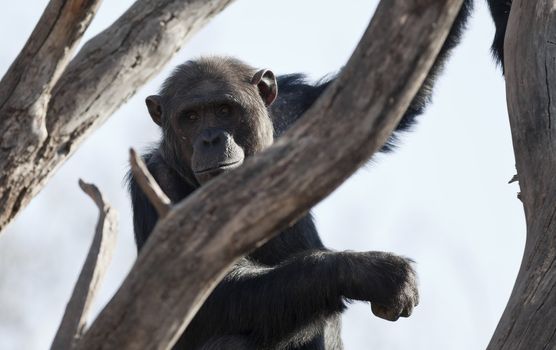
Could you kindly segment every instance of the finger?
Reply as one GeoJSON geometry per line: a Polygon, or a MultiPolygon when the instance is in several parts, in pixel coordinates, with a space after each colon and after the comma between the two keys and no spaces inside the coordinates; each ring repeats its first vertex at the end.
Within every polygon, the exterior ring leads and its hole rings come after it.
{"type": "Polygon", "coordinates": [[[408,318],[407,317],[411,316],[412,313],[414,308],[413,304],[411,304],[405,308],[404,309],[401,314],[401,315],[399,316],[408,318]]]}
{"type": "Polygon", "coordinates": [[[389,321],[397,321],[399,318],[399,312],[389,308],[374,303],[372,304],[371,305],[371,309],[374,315],[383,319],[385,319],[389,321]]]}

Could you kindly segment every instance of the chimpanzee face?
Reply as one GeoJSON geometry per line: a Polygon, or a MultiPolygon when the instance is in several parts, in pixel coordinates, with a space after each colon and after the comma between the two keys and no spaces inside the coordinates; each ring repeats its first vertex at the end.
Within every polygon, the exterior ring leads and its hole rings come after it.
{"type": "Polygon", "coordinates": [[[263,70],[240,79],[232,71],[216,76],[196,76],[193,80],[189,76],[176,84],[172,92],[159,96],[149,96],[146,101],[153,120],[163,127],[165,145],[170,147],[175,155],[173,158],[177,161],[176,168],[185,168],[184,172],[193,176],[198,183],[202,185],[219,174],[241,166],[246,157],[250,156],[269,146],[273,141],[273,127],[267,109],[276,97],[276,82],[272,72],[263,70]]]}

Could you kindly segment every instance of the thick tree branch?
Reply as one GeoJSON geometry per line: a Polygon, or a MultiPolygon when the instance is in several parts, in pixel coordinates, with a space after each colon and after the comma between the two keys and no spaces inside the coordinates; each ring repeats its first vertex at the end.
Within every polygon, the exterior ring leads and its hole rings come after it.
{"type": "Polygon", "coordinates": [[[52,89],[66,66],[73,51],[92,19],[101,0],[51,0],[23,49],[0,82],[0,129],[2,133],[0,137],[0,209],[0,230],[4,225],[3,220],[19,209],[12,207],[17,204],[13,201],[20,193],[12,187],[18,176],[25,173],[33,164],[21,164],[39,149],[47,137],[46,123],[45,119],[52,89]],[[23,165],[21,169],[16,168],[23,165]]]}
{"type": "Polygon", "coordinates": [[[171,201],[160,187],[149,171],[146,165],[140,157],[139,157],[134,149],[130,149],[130,159],[131,169],[134,178],[137,182],[142,191],[143,191],[157,212],[160,219],[165,217],[171,208],[171,201]]]}
{"type": "Polygon", "coordinates": [[[117,213],[104,199],[101,193],[95,185],[86,183],[80,180],[79,184],[82,189],[95,203],[99,210],[99,217],[94,237],[90,249],[67,306],[61,323],[53,341],[51,349],[73,349],[83,333],[92,303],[99,289],[112,257],[116,242],[117,232],[117,213]]]}
{"type": "MultiPolygon", "coordinates": [[[[0,230],[2,230],[42,187],[55,170],[73,153],[79,144],[123,103],[134,94],[136,90],[161,69],[191,35],[216,14],[226,7],[232,0],[139,0],[111,26],[88,42],[71,62],[52,90],[52,95],[45,118],[36,118],[27,128],[10,130],[4,128],[0,139],[0,230]],[[20,143],[30,137],[35,137],[28,143],[20,143]]],[[[17,126],[20,120],[12,112],[0,114],[0,123],[17,126]]],[[[29,79],[22,88],[32,89],[36,82],[29,79]]],[[[18,66],[19,74],[28,75],[27,68],[18,66]]],[[[0,87],[0,91],[11,91],[7,82],[8,88],[0,87]]],[[[70,3],[92,2],[75,0],[70,3]]],[[[39,106],[44,109],[46,100],[39,106]]]]}
{"type": "Polygon", "coordinates": [[[520,198],[524,204],[527,226],[527,237],[523,261],[509,302],[489,346],[489,349],[556,349],[556,118],[556,9],[554,0],[539,0],[535,1],[513,0],[505,43],[505,69],[508,105],[516,162],[521,190],[520,198]]]}
{"type": "Polygon", "coordinates": [[[43,112],[42,119],[46,111],[45,106],[48,101],[51,90],[62,72],[65,68],[72,53],[91,21],[101,0],[51,0],[45,10],[27,42],[0,82],[0,111],[2,115],[11,110],[31,110],[27,112],[35,112],[29,107],[39,102],[39,109],[43,112]]]}
{"type": "Polygon", "coordinates": [[[218,177],[177,205],[156,227],[122,286],[85,335],[80,349],[168,349],[185,328],[210,292],[236,259],[255,248],[292,223],[339,185],[381,147],[400,119],[430,68],[462,3],[458,0],[384,0],[380,4],[365,35],[340,77],[294,127],[267,151],[248,160],[241,168],[218,177]]]}

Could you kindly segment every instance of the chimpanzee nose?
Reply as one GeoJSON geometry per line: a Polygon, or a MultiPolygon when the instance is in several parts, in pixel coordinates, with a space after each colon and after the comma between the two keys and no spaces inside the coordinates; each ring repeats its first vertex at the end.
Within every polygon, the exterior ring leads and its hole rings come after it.
{"type": "Polygon", "coordinates": [[[210,128],[212,129],[207,129],[202,132],[200,136],[201,136],[201,139],[204,146],[210,146],[217,145],[225,141],[226,135],[225,131],[221,129],[217,128],[210,128]]]}

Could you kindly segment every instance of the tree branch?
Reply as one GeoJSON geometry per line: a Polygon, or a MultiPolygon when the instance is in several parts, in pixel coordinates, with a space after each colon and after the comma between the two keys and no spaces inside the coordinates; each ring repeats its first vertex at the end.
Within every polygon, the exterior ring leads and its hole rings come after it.
{"type": "Polygon", "coordinates": [[[26,110],[39,100],[44,114],[46,112],[45,108],[52,88],[65,68],[72,53],[93,18],[101,0],[51,0],[45,10],[31,35],[20,53],[0,82],[0,111],[4,113],[8,110],[26,110]]]}
{"type": "Polygon", "coordinates": [[[60,325],[52,344],[51,349],[73,349],[83,333],[92,303],[98,291],[112,257],[116,242],[117,232],[117,213],[105,200],[96,186],[79,180],[79,184],[82,189],[95,203],[99,210],[99,217],[94,237],[86,259],[66,309],[60,325]]]}
{"type": "Polygon", "coordinates": [[[520,187],[521,191],[519,197],[523,202],[527,225],[527,237],[523,261],[511,297],[488,348],[493,349],[556,349],[556,259],[556,78],[556,14],[553,0],[539,0],[535,1],[513,0],[505,43],[505,70],[508,107],[520,187]]]}
{"type": "MultiPolygon", "coordinates": [[[[5,225],[4,221],[20,209],[14,201],[20,193],[14,188],[21,174],[30,173],[31,164],[23,164],[25,159],[38,150],[47,137],[46,122],[47,105],[54,85],[65,68],[74,49],[94,16],[101,0],[51,0],[24,47],[0,82],[0,129],[2,133],[0,137],[0,209],[0,230],[5,225]]],[[[24,186],[22,191],[26,191],[24,186]]]]}
{"type": "Polygon", "coordinates": [[[171,208],[171,202],[149,171],[143,160],[139,157],[133,148],[130,151],[130,157],[131,169],[134,178],[151,203],[154,207],[158,214],[159,220],[165,217],[171,208]]]}
{"type": "MultiPolygon", "coordinates": [[[[19,120],[10,112],[0,113],[0,120],[7,125],[13,125],[12,129],[0,128],[3,132],[0,142],[0,231],[4,228],[41,188],[54,172],[76,149],[81,142],[104,121],[140,87],[162,68],[188,38],[211,18],[225,8],[232,0],[139,0],[108,28],[85,44],[61,76],[52,90],[52,96],[46,112],[46,120],[39,118],[22,130],[18,126],[19,120]],[[28,133],[36,136],[30,142],[22,142],[31,137],[28,133]]],[[[35,84],[31,76],[22,88],[32,89],[35,84]]],[[[1,91],[12,91],[9,87],[0,87],[1,91]]],[[[16,70],[27,69],[16,65],[16,70]]],[[[40,106],[45,109],[46,100],[40,106]]],[[[33,58],[40,65],[41,61],[33,58]]]]}
{"type": "Polygon", "coordinates": [[[247,160],[242,167],[218,177],[177,205],[156,227],[122,286],[85,335],[79,349],[168,349],[178,338],[211,291],[235,260],[258,246],[292,223],[339,185],[381,147],[398,122],[423,81],[435,58],[461,5],[461,0],[386,0],[381,2],[370,25],[356,50],[339,78],[295,126],[265,152],[247,160]]]}

